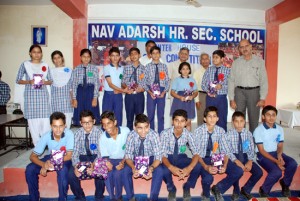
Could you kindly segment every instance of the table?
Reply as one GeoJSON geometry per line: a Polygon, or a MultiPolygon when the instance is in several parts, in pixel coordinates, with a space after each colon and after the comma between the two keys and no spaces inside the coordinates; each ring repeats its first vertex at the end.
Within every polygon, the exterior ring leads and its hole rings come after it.
{"type": "Polygon", "coordinates": [[[296,109],[278,109],[278,112],[277,119],[280,123],[282,122],[287,123],[287,124],[290,128],[294,128],[296,126],[300,126],[300,110],[296,109]]]}

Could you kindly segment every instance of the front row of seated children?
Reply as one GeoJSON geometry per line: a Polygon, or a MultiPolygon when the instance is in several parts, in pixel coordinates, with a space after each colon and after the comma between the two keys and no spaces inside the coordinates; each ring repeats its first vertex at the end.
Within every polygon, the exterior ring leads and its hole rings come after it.
{"type": "Polygon", "coordinates": [[[262,112],[263,123],[254,131],[254,141],[251,133],[245,129],[245,115],[240,112],[235,112],[232,117],[233,128],[226,133],[222,128],[216,125],[218,118],[218,112],[216,107],[211,106],[206,109],[204,114],[205,122],[195,130],[193,134],[186,129],[189,114],[184,110],[175,110],[172,119],[173,126],[162,131],[160,135],[150,128],[150,121],[146,115],[140,114],[135,117],[134,130],[130,131],[127,127],[118,126],[116,118],[113,112],[104,112],[101,117],[103,131],[95,126],[95,117],[91,111],[82,111],[80,115],[80,124],[83,126],[74,133],[65,127],[65,117],[63,113],[54,112],[50,118],[51,131],[45,134],[34,149],[30,157],[31,162],[26,169],[26,179],[31,200],[39,200],[38,181],[38,175],[47,176],[47,171],[56,170],[58,182],[59,200],[66,200],[69,183],[76,200],[87,200],[79,181],[86,178],[81,164],[91,162],[90,165],[84,166],[88,175],[93,175],[96,167],[96,161],[103,160],[108,173],[98,177],[94,177],[95,185],[95,200],[104,200],[104,190],[106,185],[110,200],[122,200],[122,188],[124,187],[128,200],[137,200],[134,196],[133,179],[142,178],[147,180],[152,179],[150,193],[150,200],[157,200],[163,180],[166,184],[169,192],[168,200],[172,201],[176,200],[176,188],[174,184],[172,174],[180,180],[188,177],[183,186],[183,197],[185,201],[191,200],[190,189],[195,187],[198,178],[201,174],[202,194],[202,200],[210,201],[210,190],[217,201],[224,200],[222,196],[230,187],[234,187],[232,200],[238,200],[241,193],[248,200],[252,199],[251,191],[262,175],[262,169],[255,163],[254,142],[256,142],[257,162],[268,174],[259,191],[260,197],[267,197],[275,183],[279,181],[282,188],[282,194],[287,197],[291,195],[289,188],[297,167],[296,161],[283,153],[283,146],[284,138],[283,129],[275,123],[277,112],[276,108],[272,106],[266,106],[262,112]],[[241,189],[238,183],[244,172],[250,172],[251,176],[241,189]],[[64,154],[61,167],[54,162],[57,149],[64,154]],[[214,179],[213,175],[226,173],[226,177],[211,187],[214,179]],[[50,153],[41,159],[37,157],[44,152],[47,145],[50,153]],[[185,154],[188,147],[192,153],[192,159],[185,154]],[[285,175],[280,180],[283,170],[285,175]]]}

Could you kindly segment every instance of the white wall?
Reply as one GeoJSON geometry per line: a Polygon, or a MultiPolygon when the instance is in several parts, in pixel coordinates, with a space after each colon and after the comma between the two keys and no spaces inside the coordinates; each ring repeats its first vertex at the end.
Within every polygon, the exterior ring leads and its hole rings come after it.
{"type": "MultiPolygon", "coordinates": [[[[31,39],[31,25],[39,25],[48,26],[48,47],[42,47],[43,51],[43,60],[53,67],[50,54],[57,49],[62,51],[65,57],[65,63],[69,66],[73,66],[73,20],[58,8],[55,6],[0,6],[0,59],[1,61],[0,68],[2,72],[2,80],[6,82],[10,85],[12,91],[11,95],[14,96],[14,85],[17,72],[21,63],[25,60],[29,60],[29,48],[32,42],[31,39]]],[[[13,96],[10,100],[13,101],[13,96]]]]}
{"type": "MultiPolygon", "coordinates": [[[[300,53],[299,49],[300,45],[300,18],[298,18],[283,24],[279,25],[279,54],[278,61],[277,94],[277,100],[276,100],[278,108],[295,108],[297,103],[300,102],[299,78],[300,72],[300,67],[298,58],[300,53]]],[[[269,78],[272,79],[277,79],[275,78],[269,78]]]]}

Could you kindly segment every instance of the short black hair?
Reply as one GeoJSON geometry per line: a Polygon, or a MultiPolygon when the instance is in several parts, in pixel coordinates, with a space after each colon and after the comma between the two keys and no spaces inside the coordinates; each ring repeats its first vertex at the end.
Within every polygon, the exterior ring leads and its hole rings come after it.
{"type": "Polygon", "coordinates": [[[34,44],[30,46],[29,52],[30,52],[35,48],[39,48],[42,53],[42,49],[41,46],[37,44],[34,44]]]}
{"type": "Polygon", "coordinates": [[[94,121],[95,117],[92,111],[88,110],[83,110],[82,112],[81,110],[80,116],[80,120],[82,120],[82,118],[87,117],[89,117],[90,116],[94,121]]]}
{"type": "Polygon", "coordinates": [[[0,78],[2,78],[2,72],[0,70],[0,78]]]}
{"type": "Polygon", "coordinates": [[[138,114],[135,119],[134,125],[137,126],[138,123],[148,123],[149,125],[150,122],[148,117],[144,114],[138,114]]]}
{"type": "Polygon", "coordinates": [[[182,70],[183,66],[186,66],[184,65],[188,66],[189,70],[190,70],[189,74],[193,73],[192,72],[190,64],[187,62],[183,62],[179,65],[178,72],[180,74],[182,73],[180,71],[182,70]]]}
{"type": "Polygon", "coordinates": [[[80,56],[81,56],[86,53],[88,53],[90,56],[91,58],[92,55],[90,50],[85,48],[84,50],[83,48],[80,52],[80,56]]]}
{"type": "Polygon", "coordinates": [[[110,111],[104,111],[101,115],[101,119],[105,119],[106,118],[114,122],[116,119],[114,112],[110,111]]]}
{"type": "Polygon", "coordinates": [[[120,51],[118,47],[112,47],[109,51],[109,56],[113,53],[118,53],[120,56],[120,51]]]}
{"type": "Polygon", "coordinates": [[[173,120],[178,116],[184,117],[187,122],[188,118],[187,111],[182,109],[178,109],[176,110],[175,110],[172,116],[172,120],[173,120]]]}
{"type": "Polygon", "coordinates": [[[151,47],[150,52],[151,55],[154,50],[158,50],[160,54],[161,52],[161,51],[160,47],[156,46],[152,46],[154,47],[151,47]]]}
{"type": "Polygon", "coordinates": [[[151,40],[148,40],[145,44],[146,47],[149,43],[153,43],[156,47],[156,45],[155,41],[151,40]]]}
{"type": "Polygon", "coordinates": [[[206,108],[204,112],[204,117],[207,117],[208,113],[211,112],[216,112],[216,113],[218,117],[218,111],[217,107],[213,106],[210,106],[206,108]]]}
{"type": "Polygon", "coordinates": [[[245,114],[243,112],[239,111],[235,111],[232,115],[232,121],[236,120],[235,119],[235,118],[239,117],[243,117],[241,118],[245,119],[245,114]]]}
{"type": "Polygon", "coordinates": [[[215,50],[213,53],[214,56],[215,54],[221,57],[222,58],[224,58],[226,56],[223,50],[215,50]]]}
{"type": "Polygon", "coordinates": [[[66,123],[66,118],[64,113],[60,112],[55,112],[51,114],[50,119],[50,123],[52,126],[53,120],[57,120],[61,119],[65,125],[66,123]]]}
{"type": "Polygon", "coordinates": [[[271,105],[268,105],[264,107],[262,111],[262,115],[264,115],[269,111],[271,110],[275,112],[277,116],[278,110],[276,109],[277,108],[271,105]]]}
{"type": "Polygon", "coordinates": [[[134,47],[132,47],[131,49],[130,47],[129,54],[131,54],[131,52],[135,51],[139,54],[140,54],[140,50],[138,48],[134,47]]]}
{"type": "Polygon", "coordinates": [[[188,47],[181,47],[179,51],[180,52],[184,50],[188,51],[189,52],[190,51],[188,47]]]}

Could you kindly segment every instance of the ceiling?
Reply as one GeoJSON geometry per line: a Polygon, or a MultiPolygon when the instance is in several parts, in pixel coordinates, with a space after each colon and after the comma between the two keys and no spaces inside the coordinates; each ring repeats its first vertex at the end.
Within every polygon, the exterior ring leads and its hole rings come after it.
{"type": "MultiPolygon", "coordinates": [[[[245,9],[266,10],[271,8],[284,0],[196,0],[204,7],[221,7],[236,8],[245,9]]],[[[148,5],[167,5],[182,6],[186,6],[185,0],[87,0],[89,5],[100,4],[127,4],[148,5]]],[[[0,0],[0,5],[54,5],[50,0],[0,0]]]]}

